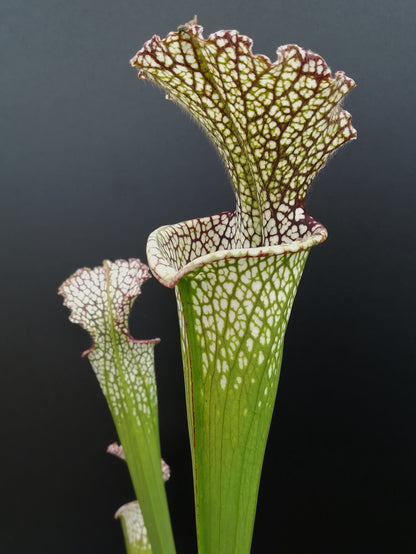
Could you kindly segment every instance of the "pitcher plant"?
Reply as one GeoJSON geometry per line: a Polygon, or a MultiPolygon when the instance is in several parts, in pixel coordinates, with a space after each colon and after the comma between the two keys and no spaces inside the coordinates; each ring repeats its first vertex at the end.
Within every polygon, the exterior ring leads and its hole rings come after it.
{"type": "MultiPolygon", "coordinates": [[[[340,71],[333,76],[323,58],[294,44],[278,47],[276,61],[252,53],[252,40],[236,31],[218,31],[205,39],[195,19],[163,38],[154,35],[131,60],[141,79],[151,80],[166,91],[166,96],[186,109],[208,133],[230,173],[236,201],[235,210],[161,227],[150,235],[147,246],[148,265],[155,276],[165,287],[175,288],[180,326],[188,424],[193,468],[198,547],[199,554],[246,554],[250,553],[261,469],[278,387],[285,334],[296,291],[311,247],[325,241],[328,231],[305,211],[305,198],[312,179],[338,147],[357,136],[349,115],[339,104],[355,83],[340,71]]],[[[94,344],[86,353],[95,371],[112,413],[122,446],[111,445],[109,451],[127,460],[138,501],[124,505],[117,513],[123,527],[128,554],[173,554],[175,550],[161,468],[153,349],[158,339],[142,341],[133,340],[128,330],[128,312],[149,274],[146,266],[138,260],[105,262],[101,268],[79,270],[60,287],[73,321],[81,324],[93,336],[94,344]]]]}
{"type": "Polygon", "coordinates": [[[250,551],[261,470],[279,379],[284,337],[292,305],[310,248],[324,241],[327,235],[326,229],[305,211],[305,197],[311,181],[333,151],[356,136],[349,113],[340,108],[340,101],[355,84],[340,71],[333,76],[321,57],[294,44],[278,48],[276,62],[252,53],[252,41],[236,31],[219,31],[204,39],[201,27],[193,21],[162,39],[154,35],[131,60],[141,79],[148,79],[165,89],[167,98],[177,102],[197,120],[215,144],[230,174],[236,198],[235,210],[162,227],[153,232],[148,239],[147,253],[150,270],[162,284],[175,289],[180,323],[188,422],[193,465],[198,544],[200,554],[244,554],[250,551]]]}

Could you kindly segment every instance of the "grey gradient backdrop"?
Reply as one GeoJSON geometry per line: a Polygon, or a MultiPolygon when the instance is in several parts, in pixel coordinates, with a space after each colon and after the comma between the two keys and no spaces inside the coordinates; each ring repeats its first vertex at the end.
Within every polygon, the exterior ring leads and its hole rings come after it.
{"type": "MultiPolygon", "coordinates": [[[[278,44],[297,43],[322,55],[333,70],[343,69],[359,85],[344,101],[360,137],[336,154],[314,182],[308,203],[310,213],[328,227],[329,240],[312,251],[295,303],[287,335],[282,376],[264,469],[253,551],[286,554],[412,553],[416,551],[415,513],[416,421],[414,208],[415,204],[414,134],[415,124],[414,29],[416,6],[413,0],[380,1],[302,0],[213,0],[209,2],[154,0],[42,0],[22,1],[2,0],[0,7],[0,180],[1,321],[0,426],[0,553],[5,554],[111,554],[123,552],[122,534],[112,513],[133,496],[124,464],[104,454],[106,446],[116,438],[112,422],[92,371],[80,354],[91,343],[85,332],[70,323],[55,290],[77,267],[98,265],[103,258],[144,257],[147,234],[160,225],[233,208],[233,197],[226,173],[212,146],[197,126],[156,88],[139,81],[127,61],[154,32],[163,36],[197,13],[206,35],[222,28],[235,28],[254,39],[254,51],[273,57],[278,44]]],[[[132,312],[131,329],[136,338],[162,337],[156,352],[163,456],[172,466],[172,478],[167,488],[179,554],[195,553],[191,476],[174,294],[152,279],[132,312]]]]}

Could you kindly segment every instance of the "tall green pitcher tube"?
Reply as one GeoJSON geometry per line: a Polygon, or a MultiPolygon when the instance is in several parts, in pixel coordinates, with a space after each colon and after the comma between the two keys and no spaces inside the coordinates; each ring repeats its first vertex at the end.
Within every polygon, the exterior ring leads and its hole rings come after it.
{"type": "Polygon", "coordinates": [[[279,47],[274,63],[265,56],[252,54],[252,40],[234,30],[217,31],[204,39],[201,28],[194,20],[163,38],[154,35],[131,60],[141,79],[148,79],[165,89],[167,98],[178,103],[196,119],[212,140],[229,171],[236,198],[236,210],[160,228],[150,235],[148,243],[148,264],[157,279],[166,286],[176,289],[182,340],[188,420],[193,464],[199,554],[248,554],[250,550],[260,475],[279,378],[284,336],[291,308],[309,249],[326,239],[326,229],[305,211],[305,198],[311,181],[333,151],[356,136],[349,113],[339,107],[340,101],[355,84],[341,71],[332,76],[330,69],[320,56],[293,44],[279,47]]]}
{"type": "Polygon", "coordinates": [[[188,259],[179,259],[190,239],[206,225],[228,219],[232,214],[221,215],[158,229],[148,239],[148,261],[158,279],[168,286],[175,286],[181,332],[189,429],[193,462],[199,551],[205,553],[244,553],[250,550],[260,476],[279,378],[285,331],[298,284],[311,246],[324,240],[326,236],[324,228],[318,225],[308,238],[285,246],[236,250],[224,248],[214,252],[201,250],[194,259],[194,249],[188,259]],[[158,262],[162,258],[172,264],[170,268],[158,262]]]}

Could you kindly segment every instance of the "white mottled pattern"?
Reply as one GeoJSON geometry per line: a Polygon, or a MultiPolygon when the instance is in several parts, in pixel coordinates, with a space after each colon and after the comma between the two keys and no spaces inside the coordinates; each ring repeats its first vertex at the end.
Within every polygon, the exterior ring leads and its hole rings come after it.
{"type": "Polygon", "coordinates": [[[130,545],[136,548],[138,552],[145,554],[151,554],[152,550],[147,533],[142,513],[139,505],[137,501],[133,501],[122,506],[115,514],[115,518],[121,519],[124,527],[126,539],[130,545]]]}
{"type": "Polygon", "coordinates": [[[339,107],[340,100],[356,84],[341,72],[337,72],[333,78],[330,70],[321,57],[296,45],[281,46],[277,51],[277,59],[273,63],[265,56],[252,54],[252,40],[234,31],[221,31],[203,39],[201,26],[190,24],[185,31],[170,33],[163,39],[155,35],[131,60],[131,64],[139,69],[139,77],[150,79],[165,89],[169,97],[184,106],[206,130],[217,147],[230,173],[235,191],[237,204],[231,237],[233,248],[243,248],[278,244],[304,238],[317,223],[304,211],[304,200],[311,181],[333,151],[347,141],[355,138],[356,133],[351,124],[350,114],[339,107]],[[295,209],[302,210],[302,217],[294,220],[292,216],[295,209]]]}
{"type": "Polygon", "coordinates": [[[59,293],[64,296],[64,304],[71,310],[70,321],[79,324],[90,333],[94,341],[93,346],[86,352],[113,413],[117,417],[121,417],[129,409],[139,424],[143,417],[149,417],[157,404],[153,354],[154,346],[158,339],[147,341],[135,341],[128,332],[128,317],[132,304],[141,291],[141,284],[150,277],[147,266],[136,259],[111,261],[106,260],[101,267],[79,269],[60,286],[59,293]]]}
{"type": "Polygon", "coordinates": [[[144,282],[151,277],[147,266],[137,259],[117,260],[113,262],[105,260],[102,265],[93,269],[87,268],[78,269],[74,274],[61,285],[59,292],[64,298],[64,304],[71,309],[70,320],[80,325],[90,333],[95,341],[97,335],[107,332],[108,325],[115,324],[121,332],[128,334],[128,315],[133,302],[141,292],[141,287],[144,282]]]}
{"type": "Polygon", "coordinates": [[[197,268],[180,279],[176,288],[184,365],[189,428],[196,473],[199,485],[196,502],[200,520],[210,518],[214,529],[219,529],[215,539],[204,537],[205,529],[202,525],[199,530],[200,540],[212,543],[212,552],[232,552],[233,537],[242,537],[251,533],[252,521],[245,517],[255,509],[257,486],[280,374],[284,335],[297,288],[309,250],[302,250],[298,252],[266,257],[227,258],[197,268]],[[217,498],[222,498],[222,510],[218,506],[217,498]],[[240,496],[232,496],[240,489],[240,496]]]}
{"type": "Polygon", "coordinates": [[[236,258],[277,256],[287,253],[305,250],[324,241],[327,236],[326,230],[318,221],[303,238],[296,240],[283,242],[279,245],[262,247],[233,249],[231,237],[234,219],[234,212],[225,212],[209,217],[201,218],[162,227],[153,232],[148,238],[147,249],[148,264],[153,273],[161,283],[168,287],[174,287],[182,277],[203,266],[223,259],[236,258]]]}

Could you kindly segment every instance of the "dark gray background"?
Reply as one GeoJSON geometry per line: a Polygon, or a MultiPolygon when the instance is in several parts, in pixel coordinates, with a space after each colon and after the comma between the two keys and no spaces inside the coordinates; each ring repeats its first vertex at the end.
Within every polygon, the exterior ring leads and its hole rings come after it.
{"type": "MultiPolygon", "coordinates": [[[[139,81],[127,61],[154,32],[163,36],[197,13],[206,35],[222,28],[235,28],[254,39],[254,52],[273,56],[277,45],[295,42],[322,55],[334,71],[342,69],[358,83],[345,101],[360,139],[341,149],[316,179],[309,198],[309,212],[328,227],[329,241],[312,250],[293,310],[286,341],[282,376],[262,481],[252,553],[305,554],[357,554],[375,552],[414,553],[416,548],[415,515],[416,420],[414,207],[415,203],[414,135],[415,131],[414,1],[268,0],[158,1],[40,0],[22,1],[2,0],[0,7],[1,304],[0,469],[0,552],[6,554],[113,554],[124,550],[119,524],[111,518],[118,507],[133,497],[127,473],[121,462],[105,454],[105,447],[116,438],[111,420],[90,366],[79,354],[91,344],[85,332],[71,324],[56,292],[60,283],[78,267],[99,265],[104,258],[139,257],[144,260],[147,234],[160,225],[233,208],[233,197],[226,173],[212,146],[196,125],[156,88],[139,81]]],[[[179,554],[195,553],[191,477],[174,294],[152,279],[134,309],[130,327],[137,338],[163,337],[156,351],[163,455],[172,467],[172,478],[167,487],[179,554]]]]}

